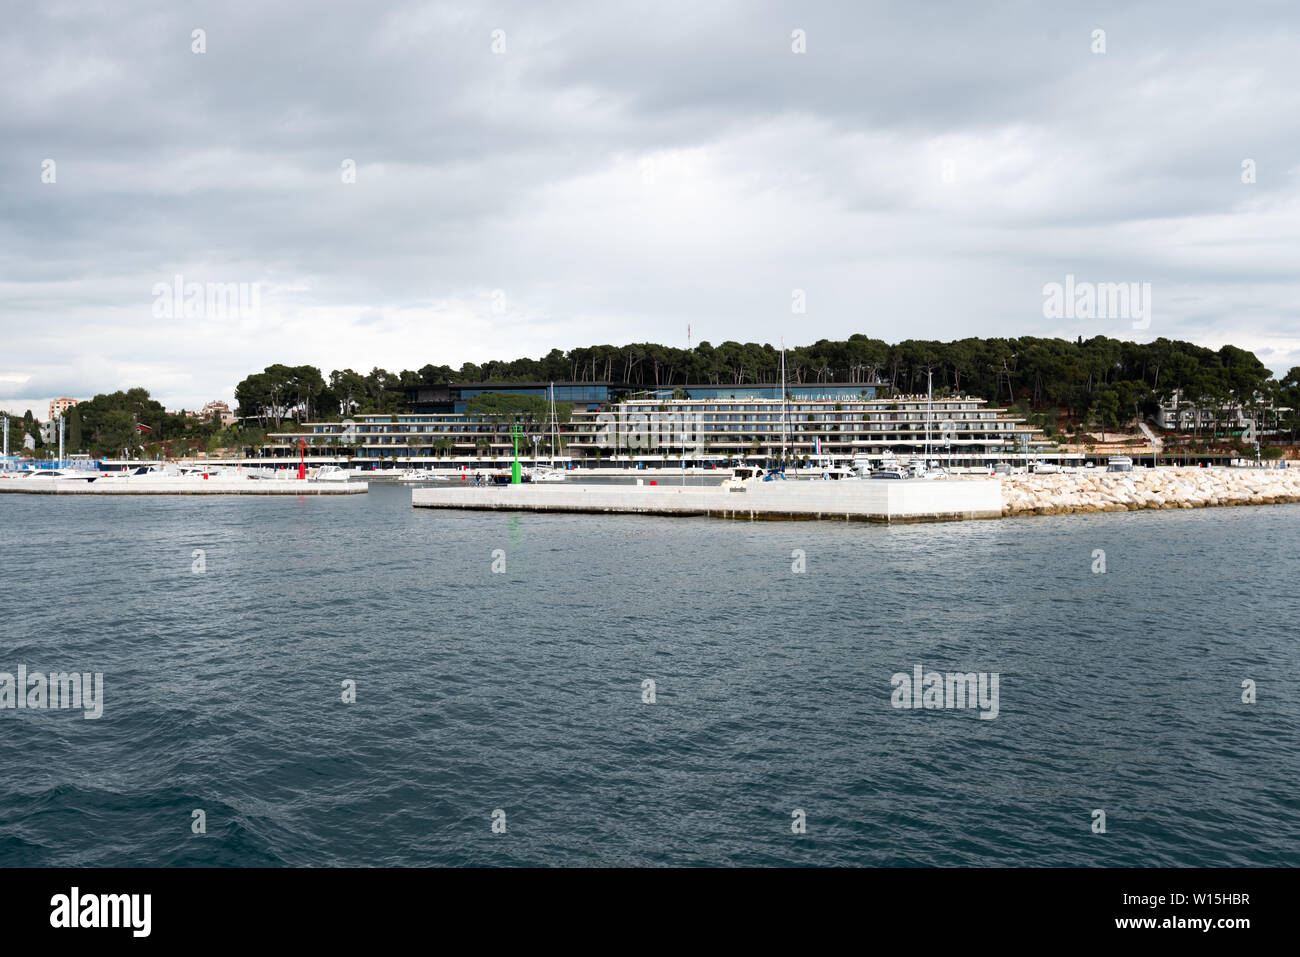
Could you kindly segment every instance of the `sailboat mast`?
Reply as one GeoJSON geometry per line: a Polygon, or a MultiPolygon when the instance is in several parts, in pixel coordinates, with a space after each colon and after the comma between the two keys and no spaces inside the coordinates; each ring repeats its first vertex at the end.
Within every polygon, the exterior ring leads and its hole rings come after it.
{"type": "Polygon", "coordinates": [[[554,382],[550,383],[550,396],[551,406],[550,410],[551,428],[550,430],[551,448],[550,464],[553,469],[555,462],[555,454],[558,425],[554,394],[554,382]]]}
{"type": "Polygon", "coordinates": [[[932,399],[932,370],[927,370],[928,377],[927,394],[927,409],[926,430],[925,457],[927,465],[929,460],[931,439],[931,430],[933,410],[932,399]]]}
{"type": "Polygon", "coordinates": [[[781,340],[781,459],[783,468],[786,460],[787,436],[787,424],[786,371],[784,341],[782,336],[781,340]]]}

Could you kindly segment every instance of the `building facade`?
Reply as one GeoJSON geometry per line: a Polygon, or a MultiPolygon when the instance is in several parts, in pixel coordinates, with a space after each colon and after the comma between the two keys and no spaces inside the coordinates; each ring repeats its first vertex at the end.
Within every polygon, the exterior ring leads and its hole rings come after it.
{"type": "Polygon", "coordinates": [[[79,404],[80,400],[65,397],[52,400],[49,405],[49,418],[52,420],[64,414],[73,407],[79,404]]]}
{"type": "Polygon", "coordinates": [[[214,400],[205,404],[198,416],[203,419],[216,422],[224,428],[232,425],[236,422],[236,418],[226,402],[219,400],[214,400]]]}
{"type": "Polygon", "coordinates": [[[1216,405],[1199,405],[1194,403],[1180,390],[1174,390],[1159,406],[1156,417],[1157,423],[1163,430],[1177,432],[1216,433],[1221,437],[1236,437],[1253,425],[1259,433],[1266,434],[1281,431],[1281,419],[1293,410],[1278,406],[1260,396],[1256,396],[1256,403],[1247,408],[1232,399],[1216,405]]]}
{"type": "MultiPolygon", "coordinates": [[[[1041,433],[1007,412],[975,397],[881,396],[880,385],[834,383],[786,387],[784,401],[780,384],[727,386],[708,384],[651,393],[612,383],[555,383],[556,422],[547,414],[522,422],[521,459],[570,461],[586,465],[629,463],[656,465],[748,460],[787,461],[820,456],[838,458],[928,455],[960,462],[991,462],[1050,448],[1041,433]]],[[[474,383],[407,389],[410,412],[359,416],[344,421],[304,423],[297,430],[271,434],[262,455],[296,458],[301,441],[312,456],[346,456],[362,463],[475,464],[504,462],[514,454],[510,417],[473,414],[465,408],[470,399],[484,392],[503,392],[549,398],[548,383],[496,384],[474,383]]]]}
{"type": "Polygon", "coordinates": [[[404,393],[410,412],[414,414],[464,414],[470,399],[486,393],[503,393],[549,399],[553,396],[556,403],[570,403],[575,408],[592,410],[618,400],[632,392],[632,386],[616,383],[532,382],[510,383],[492,383],[474,382],[405,387],[398,390],[404,393]]]}

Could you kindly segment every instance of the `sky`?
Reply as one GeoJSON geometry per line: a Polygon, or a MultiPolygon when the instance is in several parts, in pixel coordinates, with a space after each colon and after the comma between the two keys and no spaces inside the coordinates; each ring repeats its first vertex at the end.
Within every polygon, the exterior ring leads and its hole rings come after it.
{"type": "Polygon", "coordinates": [[[76,2],[4,3],[0,45],[0,408],[45,416],[49,399],[144,386],[170,410],[233,397],[235,383],[274,362],[366,371],[516,358],[596,343],[742,341],[802,344],[859,333],[888,341],[1006,335],[1165,338],[1251,349],[1278,374],[1300,363],[1300,8],[1293,3],[675,2],[512,3],[76,2]],[[1151,293],[1145,322],[1048,310],[1045,286],[1073,283],[1134,283],[1151,293]]]}

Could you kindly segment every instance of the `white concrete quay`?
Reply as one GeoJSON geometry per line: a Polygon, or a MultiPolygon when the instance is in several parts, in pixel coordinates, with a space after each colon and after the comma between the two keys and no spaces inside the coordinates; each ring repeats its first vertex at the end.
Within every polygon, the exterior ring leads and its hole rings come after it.
{"type": "Polygon", "coordinates": [[[533,484],[478,487],[418,488],[412,491],[412,506],[420,508],[438,508],[705,516],[751,519],[804,519],[855,520],[891,523],[996,518],[1002,515],[1001,485],[996,480],[902,480],[754,482],[738,493],[720,486],[533,484]]]}

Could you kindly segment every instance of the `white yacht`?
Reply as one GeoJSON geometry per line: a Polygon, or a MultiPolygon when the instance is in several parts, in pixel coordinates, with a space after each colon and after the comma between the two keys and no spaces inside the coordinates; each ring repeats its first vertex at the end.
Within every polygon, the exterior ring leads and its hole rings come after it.
{"type": "Polygon", "coordinates": [[[346,482],[350,479],[348,471],[336,465],[323,465],[316,469],[314,473],[310,477],[313,481],[322,482],[346,482]]]}
{"type": "Polygon", "coordinates": [[[91,482],[99,477],[99,473],[82,470],[48,469],[34,469],[18,474],[25,481],[52,482],[83,481],[91,482]]]}
{"type": "Polygon", "coordinates": [[[812,456],[806,466],[795,468],[792,473],[793,477],[800,480],[833,481],[862,479],[871,468],[860,455],[847,463],[842,458],[837,461],[835,457],[828,455],[812,456]]]}
{"type": "Polygon", "coordinates": [[[535,483],[562,482],[566,479],[565,470],[545,465],[538,465],[524,470],[528,480],[535,483]]]}
{"type": "Polygon", "coordinates": [[[734,468],[731,476],[723,480],[720,486],[733,492],[745,492],[748,486],[766,479],[768,473],[763,468],[756,466],[738,466],[734,468]]]}
{"type": "Polygon", "coordinates": [[[856,480],[860,478],[860,474],[851,467],[842,465],[828,465],[819,469],[813,470],[813,474],[809,476],[811,479],[827,481],[856,480]]]}
{"type": "Polygon", "coordinates": [[[444,476],[438,475],[429,469],[408,468],[399,473],[397,480],[400,484],[421,484],[435,482],[444,482],[449,480],[444,476]]]}
{"type": "Polygon", "coordinates": [[[889,480],[894,479],[906,479],[908,475],[907,471],[892,451],[886,450],[881,457],[881,461],[878,467],[869,471],[866,477],[873,479],[889,480]]]}
{"type": "Polygon", "coordinates": [[[899,467],[895,466],[893,467],[883,467],[872,472],[869,477],[873,480],[902,480],[908,478],[908,473],[899,467]]]}
{"type": "Polygon", "coordinates": [[[400,484],[421,484],[438,480],[429,469],[406,468],[398,472],[393,480],[400,484]]]}

